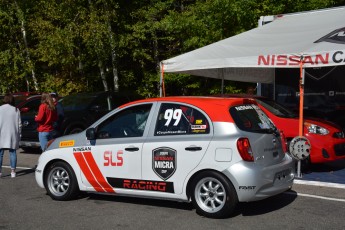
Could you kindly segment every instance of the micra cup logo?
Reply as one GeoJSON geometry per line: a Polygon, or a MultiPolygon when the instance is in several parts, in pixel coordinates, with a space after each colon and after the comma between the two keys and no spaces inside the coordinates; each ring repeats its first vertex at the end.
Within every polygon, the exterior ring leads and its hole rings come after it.
{"type": "Polygon", "coordinates": [[[345,27],[342,28],[338,29],[337,29],[316,41],[313,43],[326,42],[342,44],[345,44],[345,27]]]}
{"type": "Polygon", "coordinates": [[[153,150],[153,157],[152,164],[153,170],[161,179],[166,180],[172,176],[176,170],[176,150],[166,147],[162,147],[153,150]]]}

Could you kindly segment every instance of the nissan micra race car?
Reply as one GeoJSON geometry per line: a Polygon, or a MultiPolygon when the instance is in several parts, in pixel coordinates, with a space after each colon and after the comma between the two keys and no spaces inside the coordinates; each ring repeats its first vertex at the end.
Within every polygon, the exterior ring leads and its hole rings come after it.
{"type": "Polygon", "coordinates": [[[181,97],[164,97],[162,98],[146,99],[126,104],[107,114],[83,132],[58,138],[49,142],[47,150],[40,156],[35,174],[37,183],[55,200],[68,200],[76,198],[80,191],[174,200],[192,202],[198,214],[213,218],[223,218],[231,215],[238,203],[260,200],[283,192],[291,188],[294,179],[295,165],[293,159],[283,151],[284,143],[280,133],[257,105],[247,99],[241,98],[181,97]]]}

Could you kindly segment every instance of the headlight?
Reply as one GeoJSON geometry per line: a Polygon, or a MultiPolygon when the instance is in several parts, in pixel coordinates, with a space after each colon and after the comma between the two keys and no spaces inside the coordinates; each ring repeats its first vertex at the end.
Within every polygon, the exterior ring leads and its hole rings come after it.
{"type": "Polygon", "coordinates": [[[329,134],[329,132],[326,128],[310,123],[305,122],[304,124],[308,131],[308,133],[316,134],[325,135],[329,134]]]}

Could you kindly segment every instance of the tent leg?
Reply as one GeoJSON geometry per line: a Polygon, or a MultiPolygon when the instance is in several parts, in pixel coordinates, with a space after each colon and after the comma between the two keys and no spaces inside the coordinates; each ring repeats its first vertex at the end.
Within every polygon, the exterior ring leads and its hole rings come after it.
{"type": "Polygon", "coordinates": [[[221,73],[222,75],[221,89],[221,93],[223,97],[224,91],[224,70],[223,68],[221,73]]]}
{"type": "Polygon", "coordinates": [[[301,167],[301,160],[298,160],[297,165],[297,173],[296,178],[302,178],[301,167]]]}
{"type": "MultiPolygon", "coordinates": [[[[305,75],[305,71],[303,67],[303,61],[304,57],[302,56],[301,55],[300,66],[300,79],[299,83],[300,97],[299,116],[299,136],[303,136],[304,126],[303,122],[304,120],[303,114],[304,106],[304,85],[305,75]]],[[[297,176],[298,178],[302,178],[301,171],[301,160],[298,160],[297,169],[297,176]]]]}

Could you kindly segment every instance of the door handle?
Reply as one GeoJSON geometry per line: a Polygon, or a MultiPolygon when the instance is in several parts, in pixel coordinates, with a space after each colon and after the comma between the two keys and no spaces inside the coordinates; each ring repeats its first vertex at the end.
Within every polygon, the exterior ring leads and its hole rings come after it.
{"type": "Polygon", "coordinates": [[[192,146],[190,147],[186,147],[185,150],[188,151],[198,151],[202,150],[202,147],[192,146]]]}
{"type": "Polygon", "coordinates": [[[129,148],[125,148],[125,150],[131,152],[137,151],[140,149],[137,147],[127,147],[129,148]]]}

